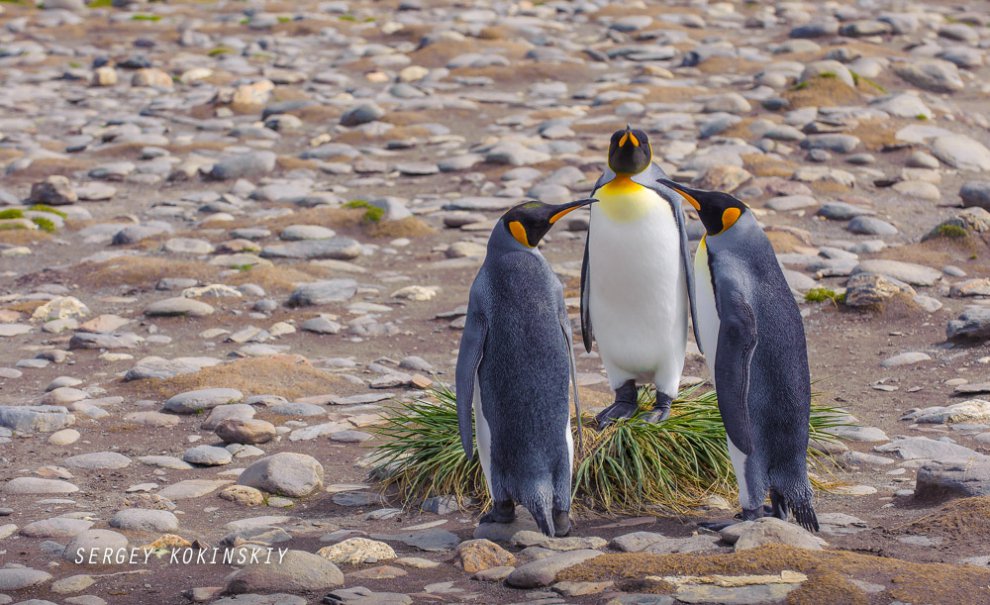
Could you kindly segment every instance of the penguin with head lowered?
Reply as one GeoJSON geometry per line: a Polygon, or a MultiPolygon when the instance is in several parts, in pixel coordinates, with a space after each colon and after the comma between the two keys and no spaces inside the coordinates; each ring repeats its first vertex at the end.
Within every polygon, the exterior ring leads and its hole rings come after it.
{"type": "MultiPolygon", "coordinates": [[[[728,448],[737,479],[743,521],[770,515],[786,520],[790,511],[801,526],[817,531],[819,526],[812,502],[813,495],[806,468],[811,393],[806,341],[801,315],[778,263],[773,248],[753,214],[742,202],[727,193],[696,190],[662,179],[666,197],[681,197],[697,210],[706,231],[695,256],[696,320],[706,360],[718,394],[718,404],[728,439],[728,448]],[[768,511],[763,504],[768,490],[772,506],[768,511]]],[[[735,521],[702,524],[718,530],[735,521]]]]}
{"type": "Polygon", "coordinates": [[[652,382],[656,385],[657,399],[653,409],[643,418],[657,423],[669,417],[671,402],[677,394],[686,352],[688,313],[694,310],[691,265],[683,212],[679,197],[663,198],[658,191],[658,180],[667,176],[654,162],[651,145],[645,132],[627,127],[612,134],[608,155],[608,167],[596,183],[592,196],[599,201],[592,208],[581,278],[581,317],[584,346],[589,353],[595,339],[615,397],[614,403],[597,416],[599,427],[603,428],[619,419],[632,417],[637,411],[637,382],[652,382]]]}
{"type": "Polygon", "coordinates": [[[456,398],[461,442],[469,457],[473,457],[472,408],[476,418],[478,450],[489,493],[493,500],[493,509],[481,518],[481,522],[511,523],[515,516],[515,503],[520,503],[530,512],[544,535],[561,536],[569,534],[573,443],[570,427],[569,386],[573,384],[576,405],[580,414],[570,326],[561,284],[536,246],[554,223],[570,212],[595,201],[588,199],[559,205],[548,205],[533,201],[511,208],[496,224],[489,239],[486,258],[470,290],[468,309],[456,369],[456,398]]]}

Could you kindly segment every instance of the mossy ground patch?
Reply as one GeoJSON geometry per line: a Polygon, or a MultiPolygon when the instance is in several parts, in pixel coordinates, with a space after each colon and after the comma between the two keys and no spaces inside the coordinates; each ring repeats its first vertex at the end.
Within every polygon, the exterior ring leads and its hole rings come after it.
{"type": "Polygon", "coordinates": [[[624,580],[656,576],[769,574],[789,570],[806,573],[810,579],[787,600],[790,605],[846,603],[860,605],[863,592],[844,579],[857,579],[888,586],[886,594],[893,598],[915,603],[951,603],[955,605],[984,605],[990,601],[990,570],[973,566],[932,563],[916,563],[843,551],[814,551],[779,545],[770,545],[732,554],[675,554],[671,555],[633,554],[605,554],[563,571],[556,581],[579,581],[624,580]]]}

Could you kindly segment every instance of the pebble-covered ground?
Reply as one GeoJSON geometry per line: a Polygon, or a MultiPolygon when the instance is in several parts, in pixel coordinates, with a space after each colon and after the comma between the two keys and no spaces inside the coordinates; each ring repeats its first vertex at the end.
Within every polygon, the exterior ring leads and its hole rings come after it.
{"type": "MultiPolygon", "coordinates": [[[[0,3],[0,520],[0,604],[264,604],[379,603],[979,603],[990,603],[990,456],[990,67],[990,17],[983,2],[836,1],[832,2],[326,0],[246,1],[8,0],[0,3]],[[735,510],[699,510],[694,517],[578,518],[572,538],[545,540],[530,524],[475,530],[476,515],[439,498],[420,512],[382,501],[367,474],[375,426],[394,400],[414,398],[434,381],[450,384],[469,285],[482,260],[489,231],[502,211],[527,197],[555,203],[586,196],[603,166],[610,133],[628,123],[649,132],[657,160],[674,178],[741,197],[765,225],[805,316],[817,400],[857,419],[831,449],[842,485],[816,499],[823,532],[813,537],[794,525],[760,521],[720,535],[698,533],[694,523],[735,510]],[[84,560],[93,548],[138,549],[135,561],[84,560]],[[140,552],[146,546],[206,557],[188,562],[140,552]]],[[[586,210],[562,220],[543,246],[575,311],[586,210]]],[[[598,358],[581,351],[578,362],[586,402],[600,407],[611,399],[598,358]]],[[[684,369],[686,384],[708,374],[695,354],[684,369]]]]}

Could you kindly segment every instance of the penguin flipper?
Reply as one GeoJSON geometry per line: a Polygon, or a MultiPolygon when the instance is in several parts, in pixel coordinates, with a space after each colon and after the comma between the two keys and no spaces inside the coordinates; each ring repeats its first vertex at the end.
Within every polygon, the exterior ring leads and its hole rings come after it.
{"type": "MultiPolygon", "coordinates": [[[[690,253],[689,240],[686,228],[686,219],[683,208],[682,197],[676,192],[658,181],[653,181],[647,186],[654,190],[671,205],[679,233],[681,259],[685,273],[692,325],[695,341],[700,351],[704,353],[700,336],[695,294],[693,263],[690,253]]],[[[661,172],[661,178],[667,178],[661,172]]]]}
{"type": "Polygon", "coordinates": [[[590,314],[590,285],[589,281],[590,265],[589,261],[590,227],[586,239],[581,272],[580,314],[582,338],[585,350],[590,353],[592,349],[593,339],[593,332],[590,314]]]}
{"type": "Polygon", "coordinates": [[[474,458],[472,413],[475,390],[475,383],[478,369],[482,360],[487,327],[483,317],[469,308],[458,354],[455,377],[456,383],[456,402],[459,430],[462,446],[469,460],[474,458]]]}
{"type": "Polygon", "coordinates": [[[566,312],[566,306],[563,305],[561,315],[561,327],[564,335],[568,350],[570,375],[571,382],[573,387],[576,417],[578,432],[578,452],[583,453],[582,411],[580,401],[576,371],[576,362],[574,357],[572,331],[570,327],[570,321],[566,312]]]}
{"type": "Polygon", "coordinates": [[[748,397],[750,378],[750,367],[757,341],[756,321],[754,312],[742,295],[730,287],[722,287],[723,294],[716,293],[720,326],[715,363],[715,380],[719,410],[728,436],[734,446],[747,455],[752,454],[752,436],[748,405],[748,397]]]}

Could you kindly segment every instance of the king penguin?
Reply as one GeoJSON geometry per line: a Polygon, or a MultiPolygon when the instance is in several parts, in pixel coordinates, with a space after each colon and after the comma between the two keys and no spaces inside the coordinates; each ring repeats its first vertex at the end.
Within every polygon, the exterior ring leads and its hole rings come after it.
{"type": "Polygon", "coordinates": [[[569,382],[573,384],[576,407],[580,410],[575,370],[571,328],[564,301],[562,285],[536,246],[554,223],[573,210],[596,201],[589,199],[558,205],[527,202],[510,209],[493,228],[488,244],[486,258],[471,288],[467,314],[456,369],[456,399],[462,447],[473,458],[472,408],[476,417],[478,453],[494,508],[481,518],[481,522],[509,523],[515,518],[515,502],[522,504],[532,515],[542,532],[549,536],[565,536],[570,530],[571,476],[574,450],[570,427],[569,382]]]}
{"type": "Polygon", "coordinates": [[[658,193],[658,179],[667,177],[662,169],[652,162],[653,152],[646,132],[628,127],[612,134],[608,155],[608,168],[598,180],[591,196],[600,202],[592,206],[581,277],[581,321],[584,346],[589,353],[595,339],[612,388],[615,392],[615,402],[596,416],[599,427],[604,428],[616,420],[633,416],[637,410],[637,382],[654,382],[658,396],[654,408],[642,417],[655,423],[669,417],[671,401],[677,394],[685,357],[689,311],[694,310],[691,266],[683,211],[679,198],[666,199],[658,193]]]}
{"type": "MultiPolygon", "coordinates": [[[[677,192],[665,191],[665,197],[681,197],[697,210],[706,231],[695,256],[696,297],[699,312],[696,318],[707,363],[717,389],[719,410],[726,430],[729,452],[737,479],[743,521],[768,515],[786,520],[790,509],[799,525],[816,532],[819,526],[812,502],[813,495],[807,472],[806,460],[808,444],[811,389],[806,340],[801,315],[766,235],[747,206],[729,194],[691,189],[664,179],[661,184],[677,192]],[[769,489],[772,506],[767,510],[763,503],[769,489]]],[[[702,524],[718,530],[733,521],[702,524]]]]}

